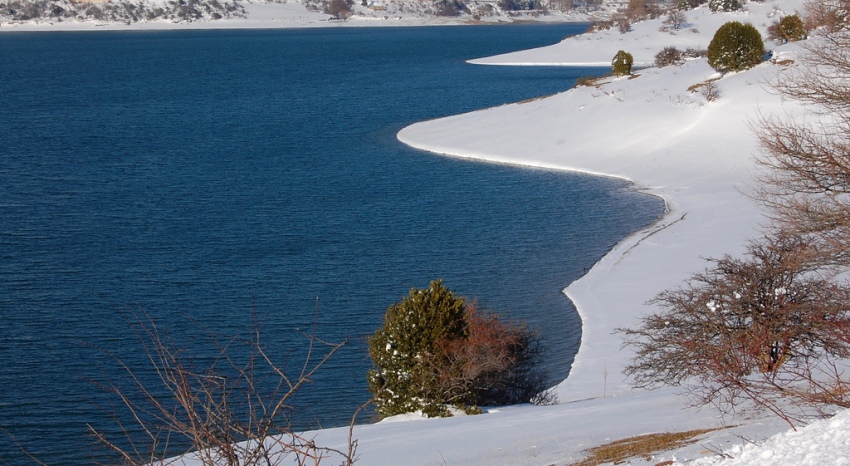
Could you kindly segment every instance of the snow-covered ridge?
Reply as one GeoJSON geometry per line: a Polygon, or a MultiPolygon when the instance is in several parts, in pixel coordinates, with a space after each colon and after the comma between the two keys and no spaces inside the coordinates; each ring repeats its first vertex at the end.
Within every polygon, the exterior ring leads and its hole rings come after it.
{"type": "MultiPolygon", "coordinates": [[[[540,8],[513,11],[505,4],[505,0],[212,0],[0,0],[0,31],[24,30],[151,29],[170,29],[261,28],[424,25],[483,23],[507,23],[517,21],[586,21],[599,17],[607,17],[614,10],[607,8],[540,8]],[[345,13],[339,14],[340,5],[344,5],[345,13]]],[[[545,0],[560,5],[555,0],[545,0]]]]}

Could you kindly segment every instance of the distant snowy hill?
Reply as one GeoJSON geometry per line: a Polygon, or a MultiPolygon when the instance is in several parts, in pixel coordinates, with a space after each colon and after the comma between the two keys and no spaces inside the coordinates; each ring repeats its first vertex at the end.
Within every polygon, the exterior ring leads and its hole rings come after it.
{"type": "Polygon", "coordinates": [[[338,25],[345,22],[366,25],[391,24],[395,25],[454,24],[473,22],[554,21],[585,21],[600,18],[607,18],[621,7],[620,2],[613,0],[598,0],[589,2],[573,0],[292,0],[270,1],[235,0],[0,0],[0,31],[37,25],[40,29],[77,29],[128,26],[135,28],[167,28],[173,25],[212,28],[237,27],[293,27],[338,25]]]}

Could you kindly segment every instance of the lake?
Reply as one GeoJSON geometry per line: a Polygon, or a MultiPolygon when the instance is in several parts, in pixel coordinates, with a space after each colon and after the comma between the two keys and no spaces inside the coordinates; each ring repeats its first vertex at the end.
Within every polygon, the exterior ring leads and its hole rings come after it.
{"type": "MultiPolygon", "coordinates": [[[[662,201],[633,192],[622,180],[459,160],[416,151],[399,144],[394,134],[413,122],[566,91],[579,76],[606,74],[609,69],[473,66],[464,60],[554,43],[587,27],[579,24],[511,26],[147,32],[13,33],[0,36],[0,273],[0,427],[49,464],[82,465],[93,461],[85,424],[116,432],[105,407],[112,399],[96,385],[121,376],[108,351],[145,373],[145,355],[121,314],[141,309],[201,359],[216,357],[203,336],[246,334],[256,317],[268,355],[294,369],[305,350],[304,330],[329,341],[349,341],[301,395],[293,422],[301,429],[345,425],[355,408],[368,399],[366,338],[380,326],[385,308],[435,279],[486,308],[526,321],[539,330],[547,349],[552,384],[566,377],[580,340],[580,320],[561,290],[584,273],[624,236],[653,222],[663,211],[662,201]]],[[[0,459],[12,464],[29,464],[10,440],[0,435],[0,459]]]]}

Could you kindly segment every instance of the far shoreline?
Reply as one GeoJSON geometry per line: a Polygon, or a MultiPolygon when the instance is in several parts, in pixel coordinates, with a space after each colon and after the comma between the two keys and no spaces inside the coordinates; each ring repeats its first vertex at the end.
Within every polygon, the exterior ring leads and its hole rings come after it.
{"type": "MultiPolygon", "coordinates": [[[[22,23],[0,22],[0,34],[20,32],[85,32],[108,31],[112,32],[157,31],[173,31],[250,30],[309,29],[352,28],[421,27],[460,26],[501,26],[535,24],[576,24],[589,23],[600,18],[589,15],[578,17],[549,14],[540,19],[530,18],[526,19],[485,21],[468,18],[458,18],[448,19],[436,17],[419,18],[415,17],[402,17],[390,19],[356,17],[349,20],[334,20],[318,17],[302,19],[272,18],[237,18],[214,20],[203,20],[188,22],[144,21],[129,23],[121,22],[73,21],[35,21],[22,23]]],[[[324,16],[304,9],[305,14],[324,16]]]]}

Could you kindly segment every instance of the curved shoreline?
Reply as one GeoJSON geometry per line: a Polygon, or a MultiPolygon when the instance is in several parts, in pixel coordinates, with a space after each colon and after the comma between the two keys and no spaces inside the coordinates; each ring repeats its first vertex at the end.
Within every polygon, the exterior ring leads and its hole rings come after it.
{"type": "MultiPolygon", "coordinates": [[[[664,205],[664,212],[647,226],[637,229],[620,240],[608,251],[581,277],[572,282],[560,291],[573,305],[581,322],[579,348],[573,356],[573,360],[568,371],[566,378],[555,386],[560,386],[569,380],[573,373],[573,369],[579,360],[581,349],[584,345],[584,326],[589,316],[571,291],[572,286],[590,274],[606,260],[613,260],[615,265],[627,255],[645,239],[671,226],[684,218],[686,213],[679,216],[672,199],[660,193],[653,192],[648,186],[642,186],[627,177],[598,171],[554,165],[521,161],[517,160],[511,161],[485,155],[474,155],[464,154],[443,150],[434,150],[434,146],[406,137],[404,133],[409,129],[428,121],[415,123],[404,128],[397,133],[397,139],[404,144],[415,149],[422,150],[436,155],[510,166],[541,169],[582,174],[596,177],[620,179],[629,183],[629,189],[635,192],[660,199],[664,205]]],[[[572,397],[563,398],[559,392],[559,398],[575,401],[572,397]]],[[[490,110],[486,109],[470,113],[490,110]]]]}
{"type": "MultiPolygon", "coordinates": [[[[640,192],[662,198],[667,212],[651,226],[631,233],[600,259],[587,273],[561,291],[572,301],[582,321],[580,346],[567,378],[558,387],[561,402],[632,391],[622,372],[631,355],[620,348],[619,337],[610,335],[617,328],[633,326],[638,319],[652,310],[644,304],[661,291],[677,286],[692,274],[706,267],[703,259],[742,251],[747,238],[753,237],[762,214],[744,194],[752,183],[748,175],[754,169],[749,159],[737,155],[743,150],[754,151],[754,142],[747,127],[739,122],[767,95],[753,92],[747,97],[708,106],[686,91],[693,82],[703,81],[716,73],[703,62],[692,62],[679,69],[642,69],[639,79],[609,79],[595,87],[576,88],[541,100],[503,106],[414,124],[401,130],[396,137],[407,145],[438,154],[516,165],[569,171],[628,180],[640,192]],[[668,97],[659,97],[652,80],[664,78],[666,87],[685,90],[668,97]],[[697,131],[701,127],[715,128],[728,137],[719,141],[712,132],[697,131]],[[616,128],[623,134],[612,139],[607,128],[616,128]]],[[[725,78],[729,80],[748,80],[754,77],[742,74],[725,78]]]]}

